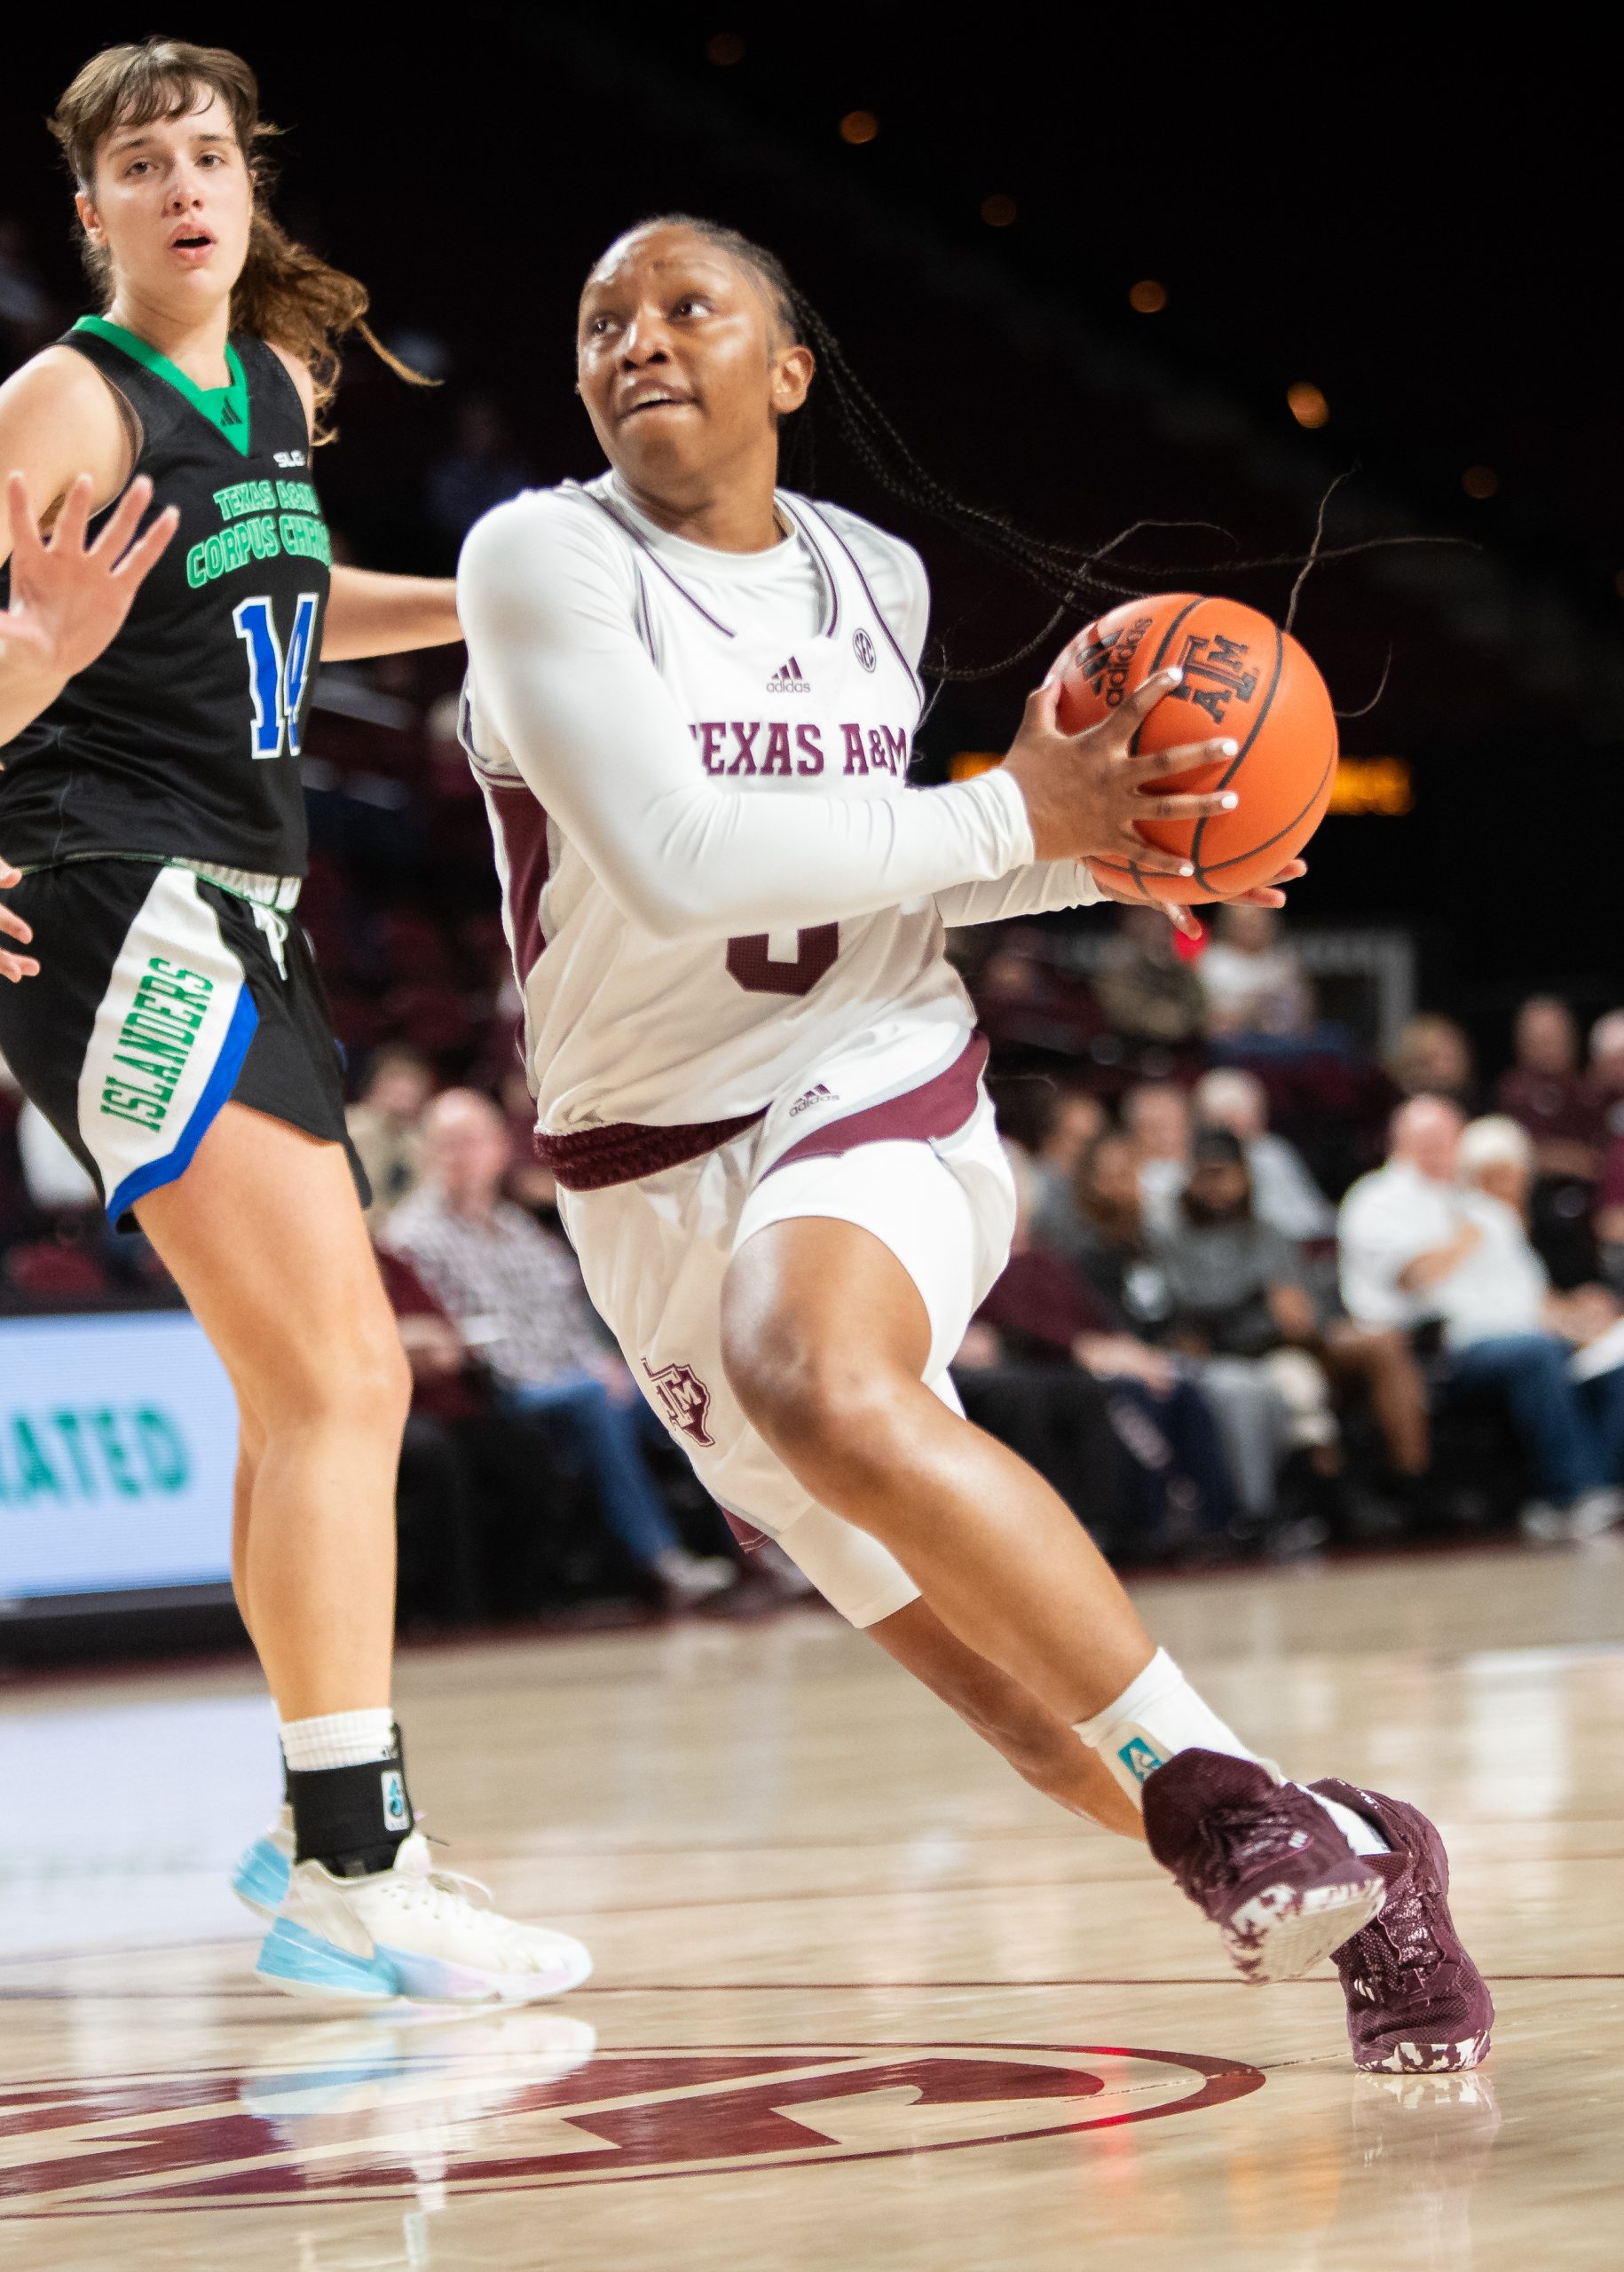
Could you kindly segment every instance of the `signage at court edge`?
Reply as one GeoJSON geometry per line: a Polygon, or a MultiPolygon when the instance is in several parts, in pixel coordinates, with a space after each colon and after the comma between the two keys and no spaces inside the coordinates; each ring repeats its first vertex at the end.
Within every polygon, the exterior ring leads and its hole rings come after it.
{"type": "Polygon", "coordinates": [[[222,1583],[228,1578],[231,1494],[237,1437],[236,1408],[227,1377],[194,1321],[182,1313],[0,1319],[0,1605],[39,1598],[222,1583]]]}

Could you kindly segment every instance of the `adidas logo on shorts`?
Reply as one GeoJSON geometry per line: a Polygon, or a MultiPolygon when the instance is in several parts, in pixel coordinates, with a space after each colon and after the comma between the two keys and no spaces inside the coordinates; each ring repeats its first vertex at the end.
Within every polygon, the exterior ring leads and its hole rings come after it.
{"type": "Polygon", "coordinates": [[[798,660],[792,656],[766,682],[768,691],[778,693],[808,693],[811,691],[809,682],[803,677],[798,660]]]}

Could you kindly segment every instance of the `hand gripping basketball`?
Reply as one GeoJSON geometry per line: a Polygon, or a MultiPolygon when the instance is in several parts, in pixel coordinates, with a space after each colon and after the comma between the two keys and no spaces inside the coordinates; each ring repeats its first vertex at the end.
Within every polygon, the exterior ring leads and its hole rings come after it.
{"type": "Polygon", "coordinates": [[[1028,698],[1022,723],[1005,762],[1026,800],[1037,859],[1099,859],[1122,868],[1131,864],[1141,873],[1187,879],[1195,872],[1188,859],[1156,846],[1140,830],[1144,822],[1196,822],[1233,809],[1237,801],[1232,792],[1182,793],[1165,789],[1147,794],[1147,785],[1178,772],[1224,762],[1234,755],[1236,746],[1227,736],[1133,754],[1133,736],[1159,701],[1182,682],[1183,673],[1174,667],[1154,674],[1098,722],[1075,734],[1062,731],[1056,714],[1062,687],[1058,672],[1028,698]]]}

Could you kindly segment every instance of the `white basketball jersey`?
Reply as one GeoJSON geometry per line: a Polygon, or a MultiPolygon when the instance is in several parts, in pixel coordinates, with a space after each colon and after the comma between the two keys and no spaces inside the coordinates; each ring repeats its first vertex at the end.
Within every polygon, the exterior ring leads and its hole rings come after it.
{"type": "MultiPolygon", "coordinates": [[[[896,1085],[947,1061],[974,1025],[969,998],[942,955],[943,930],[932,898],[847,920],[724,941],[662,939],[620,910],[577,847],[544,812],[481,709],[471,675],[464,709],[464,739],[487,802],[504,898],[504,921],[524,1001],[526,1059],[541,1128],[558,1135],[624,1122],[669,1126],[749,1115],[810,1084],[832,1056],[850,1066],[845,1094],[896,1085]]],[[[637,633],[690,730],[695,770],[745,795],[893,800],[903,796],[921,707],[921,685],[834,520],[806,499],[780,492],[778,504],[816,563],[823,597],[822,623],[786,651],[782,629],[753,624],[743,606],[724,620],[713,596],[700,599],[648,542],[607,488],[566,485],[556,494],[610,525],[633,565],[637,633]]]]}

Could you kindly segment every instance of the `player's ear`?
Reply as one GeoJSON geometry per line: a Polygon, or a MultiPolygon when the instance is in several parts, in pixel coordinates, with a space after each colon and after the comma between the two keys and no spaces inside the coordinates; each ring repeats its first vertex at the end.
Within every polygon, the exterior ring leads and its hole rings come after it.
{"type": "Polygon", "coordinates": [[[771,379],[771,406],[776,414],[784,416],[804,405],[816,369],[816,359],[810,349],[798,343],[780,349],[776,355],[771,379]]]}
{"type": "Polygon", "coordinates": [[[92,245],[99,248],[105,246],[106,236],[92,199],[86,191],[81,189],[75,192],[75,202],[76,213],[86,237],[92,245]]]}

